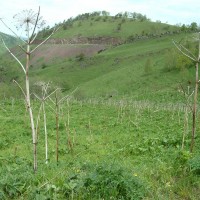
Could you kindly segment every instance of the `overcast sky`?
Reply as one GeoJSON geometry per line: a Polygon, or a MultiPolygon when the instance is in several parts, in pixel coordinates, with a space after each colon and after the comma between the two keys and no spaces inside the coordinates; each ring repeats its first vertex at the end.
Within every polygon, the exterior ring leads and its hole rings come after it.
{"type": "MultiPolygon", "coordinates": [[[[137,12],[145,15],[153,21],[159,20],[164,23],[175,24],[181,23],[182,24],[189,24],[192,22],[197,22],[197,24],[200,24],[200,0],[169,0],[165,1],[157,0],[3,0],[0,7],[0,16],[6,23],[11,24],[13,23],[12,17],[16,14],[25,9],[33,9],[36,13],[40,5],[41,9],[41,14],[48,25],[52,26],[56,23],[62,22],[68,18],[78,16],[76,15],[88,12],[107,10],[112,16],[120,12],[128,11],[129,12],[137,12]]],[[[0,28],[0,32],[10,33],[1,23],[0,28]]]]}

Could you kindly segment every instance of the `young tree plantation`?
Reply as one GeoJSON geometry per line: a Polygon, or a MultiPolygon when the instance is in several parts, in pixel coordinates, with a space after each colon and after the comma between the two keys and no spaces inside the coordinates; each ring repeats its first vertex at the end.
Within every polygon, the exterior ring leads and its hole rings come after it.
{"type": "Polygon", "coordinates": [[[134,12],[121,12],[112,17],[108,11],[98,11],[78,15],[77,17],[66,19],[52,27],[44,26],[44,21],[40,14],[40,9],[36,12],[29,10],[25,10],[14,16],[16,26],[25,32],[26,37],[22,38],[18,35],[18,31],[13,30],[1,19],[2,25],[6,26],[14,37],[1,33],[0,60],[0,160],[0,199],[68,199],[72,200],[79,199],[135,199],[172,199],[183,200],[189,199],[198,200],[200,193],[200,140],[199,105],[198,72],[200,45],[199,28],[196,22],[186,25],[175,26],[158,21],[154,22],[145,15],[134,12]]]}

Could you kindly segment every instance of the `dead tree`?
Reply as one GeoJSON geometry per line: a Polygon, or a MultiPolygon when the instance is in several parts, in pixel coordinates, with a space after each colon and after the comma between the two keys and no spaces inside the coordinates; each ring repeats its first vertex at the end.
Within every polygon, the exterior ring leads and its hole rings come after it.
{"type": "Polygon", "coordinates": [[[198,71],[199,71],[200,53],[200,33],[199,31],[198,38],[196,38],[198,41],[199,48],[198,49],[198,55],[196,56],[188,49],[182,45],[178,43],[175,41],[173,41],[174,44],[181,53],[190,59],[195,62],[195,83],[194,98],[193,102],[192,117],[192,132],[191,137],[190,152],[193,152],[194,145],[195,141],[196,127],[197,109],[198,90],[199,80],[199,76],[198,71]]]}
{"type": "MultiPolygon", "coordinates": [[[[45,162],[47,165],[48,161],[48,142],[47,125],[46,117],[45,104],[46,100],[55,92],[56,92],[57,89],[52,92],[49,95],[48,93],[49,83],[46,83],[48,84],[41,82],[43,83],[38,83],[39,86],[41,86],[42,92],[41,98],[38,94],[33,93],[36,98],[41,102],[40,109],[39,107],[38,120],[40,117],[40,112],[42,109],[43,115],[44,128],[45,138],[45,156],[46,160],[45,162]]],[[[36,125],[37,128],[37,126],[38,122],[36,125]]],[[[36,128],[36,130],[38,129],[36,128]]]]}
{"type": "Polygon", "coordinates": [[[31,48],[33,43],[35,40],[37,36],[38,32],[39,29],[45,25],[44,21],[40,15],[40,6],[39,9],[36,13],[32,10],[24,10],[20,13],[15,15],[14,18],[17,22],[17,28],[22,28],[24,32],[25,31],[26,35],[26,39],[19,37],[17,33],[12,30],[2,19],[0,19],[3,24],[19,39],[23,42],[23,45],[18,45],[21,50],[25,53],[26,59],[26,63],[24,64],[17,58],[7,46],[4,41],[3,38],[1,39],[3,44],[8,51],[12,56],[19,64],[25,76],[25,90],[23,90],[21,86],[20,89],[22,90],[25,97],[26,106],[29,113],[30,122],[32,134],[33,152],[33,158],[34,162],[33,167],[35,173],[37,170],[37,133],[35,129],[35,126],[33,112],[31,102],[30,93],[29,76],[30,58],[31,54],[49,39],[58,29],[54,29],[50,35],[34,48],[31,48]]]}

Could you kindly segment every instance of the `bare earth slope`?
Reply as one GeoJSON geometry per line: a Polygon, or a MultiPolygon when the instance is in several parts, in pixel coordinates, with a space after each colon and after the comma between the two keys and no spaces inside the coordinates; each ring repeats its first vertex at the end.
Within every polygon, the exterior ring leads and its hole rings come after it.
{"type": "MultiPolygon", "coordinates": [[[[84,37],[74,37],[76,38],[68,39],[52,39],[48,40],[48,42],[43,45],[38,49],[34,53],[32,56],[32,64],[35,64],[38,60],[38,58],[42,59],[43,61],[48,63],[49,62],[54,58],[61,58],[61,59],[65,58],[74,57],[78,55],[83,54],[86,56],[92,56],[101,51],[105,50],[108,46],[112,45],[117,45],[123,42],[119,39],[112,37],[90,37],[92,38],[84,37]]],[[[38,44],[42,41],[38,40],[34,44],[38,44]]]]}

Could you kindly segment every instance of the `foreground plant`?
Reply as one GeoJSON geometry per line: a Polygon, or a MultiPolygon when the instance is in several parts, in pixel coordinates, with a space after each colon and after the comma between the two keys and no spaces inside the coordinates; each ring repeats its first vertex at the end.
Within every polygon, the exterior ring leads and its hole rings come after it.
{"type": "Polygon", "coordinates": [[[50,35],[38,45],[36,47],[32,48],[31,47],[35,40],[36,39],[38,30],[42,28],[45,24],[44,20],[40,16],[40,6],[39,9],[36,13],[32,10],[23,10],[21,13],[17,14],[13,17],[16,21],[16,27],[17,29],[21,29],[24,31],[26,35],[26,39],[23,39],[16,34],[2,19],[0,19],[3,24],[20,40],[22,41],[24,45],[18,45],[21,50],[25,53],[26,57],[26,63],[24,64],[17,58],[7,46],[4,41],[3,38],[1,39],[3,44],[8,51],[12,56],[19,64],[25,76],[25,91],[23,90],[21,86],[20,87],[23,93],[28,111],[29,113],[30,122],[32,134],[33,152],[34,162],[33,166],[35,173],[37,170],[37,133],[35,129],[35,124],[34,119],[31,102],[30,93],[29,76],[30,58],[31,54],[43,44],[55,33],[56,29],[54,29],[50,35]]]}

